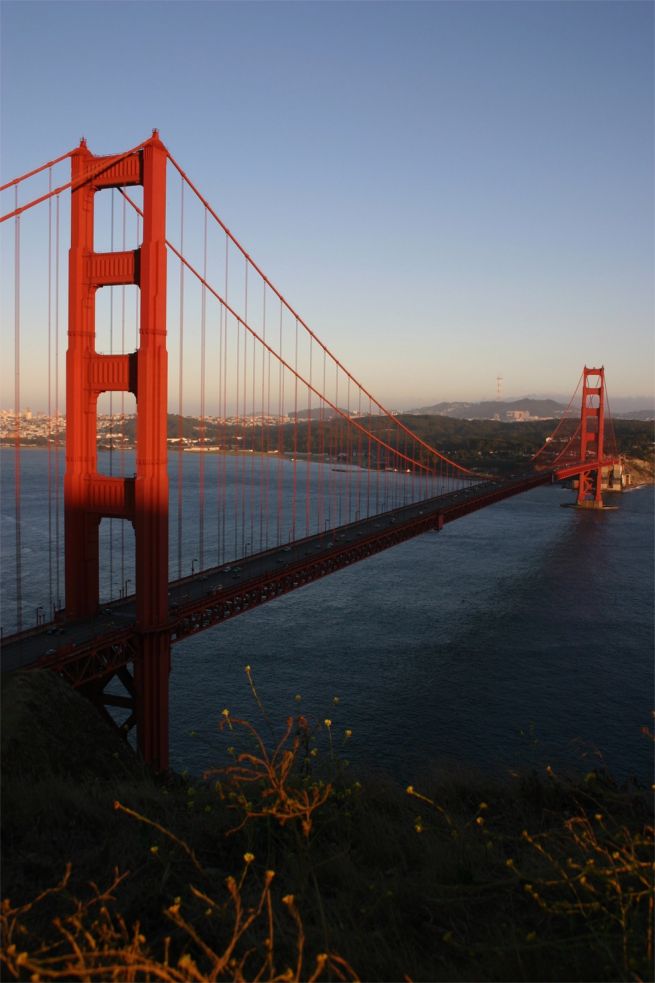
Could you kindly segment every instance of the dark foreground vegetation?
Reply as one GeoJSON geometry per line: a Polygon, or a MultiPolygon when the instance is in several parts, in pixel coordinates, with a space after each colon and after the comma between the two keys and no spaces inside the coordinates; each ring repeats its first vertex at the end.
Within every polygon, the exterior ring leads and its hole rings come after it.
{"type": "Polygon", "coordinates": [[[403,790],[377,777],[354,779],[336,751],[348,746],[349,735],[327,719],[314,727],[297,715],[270,742],[226,713],[216,715],[233,742],[227,765],[204,780],[153,778],[85,700],[48,672],[12,676],[3,689],[3,838],[2,979],[47,980],[560,980],[652,980],[653,834],[649,793],[631,784],[620,787],[599,770],[570,780],[549,770],[496,780],[468,775],[440,776],[403,790]]]}

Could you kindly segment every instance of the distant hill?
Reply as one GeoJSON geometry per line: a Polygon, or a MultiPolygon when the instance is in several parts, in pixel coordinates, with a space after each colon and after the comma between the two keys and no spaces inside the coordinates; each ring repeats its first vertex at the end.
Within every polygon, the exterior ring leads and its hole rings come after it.
{"type": "Polygon", "coordinates": [[[452,402],[442,402],[431,406],[423,407],[409,411],[410,415],[436,415],[459,419],[478,420],[499,420],[508,422],[520,420],[560,418],[565,410],[565,405],[551,399],[535,399],[527,397],[512,401],[452,402]]]}

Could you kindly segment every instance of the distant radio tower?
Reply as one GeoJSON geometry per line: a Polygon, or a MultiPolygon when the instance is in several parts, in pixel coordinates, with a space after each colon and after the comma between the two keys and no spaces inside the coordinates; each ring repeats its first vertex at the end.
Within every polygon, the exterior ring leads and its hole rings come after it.
{"type": "Polygon", "coordinates": [[[503,379],[501,376],[496,376],[496,401],[500,403],[502,389],[502,385],[503,379]]]}

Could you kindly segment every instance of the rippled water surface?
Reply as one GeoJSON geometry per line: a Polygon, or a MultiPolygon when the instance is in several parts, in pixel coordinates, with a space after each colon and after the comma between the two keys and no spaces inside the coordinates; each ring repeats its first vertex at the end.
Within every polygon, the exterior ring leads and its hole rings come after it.
{"type": "MultiPolygon", "coordinates": [[[[546,486],[484,510],[355,565],[175,646],[171,684],[171,765],[197,772],[223,761],[227,739],[216,730],[223,707],[256,722],[262,718],[248,686],[243,666],[249,664],[270,719],[278,723],[299,709],[313,719],[331,718],[337,746],[346,727],[354,731],[346,753],[354,761],[374,765],[408,783],[436,764],[463,762],[484,770],[546,765],[580,769],[603,762],[619,776],[651,781],[652,745],[640,730],[651,723],[653,700],[653,487],[607,499],[620,509],[598,513],[559,507],[574,498],[572,492],[546,486]]],[[[55,532],[55,514],[47,515],[47,454],[35,451],[25,454],[22,513],[24,604],[36,604],[49,579],[55,589],[57,570],[49,567],[44,545],[55,532]]],[[[13,609],[15,515],[10,487],[11,452],[2,454],[3,625],[10,622],[13,609]]],[[[181,558],[188,574],[196,548],[190,537],[181,558]]],[[[116,553],[112,564],[115,583],[125,576],[116,553]]],[[[193,523],[193,496],[185,504],[185,522],[193,523]]]]}
{"type": "Polygon", "coordinates": [[[547,764],[578,769],[603,762],[619,776],[651,780],[652,746],[639,730],[650,722],[653,699],[653,489],[638,490],[620,497],[620,510],[593,514],[560,507],[573,493],[551,487],[538,489],[455,522],[438,534],[427,534],[302,589],[176,647],[171,686],[174,766],[200,770],[222,756],[216,729],[222,708],[257,721],[259,716],[243,670],[250,663],[263,704],[276,722],[295,710],[294,694],[302,695],[302,711],[318,719],[331,718],[335,735],[352,728],[349,757],[377,765],[407,783],[436,763],[463,761],[484,769],[547,764]]]}

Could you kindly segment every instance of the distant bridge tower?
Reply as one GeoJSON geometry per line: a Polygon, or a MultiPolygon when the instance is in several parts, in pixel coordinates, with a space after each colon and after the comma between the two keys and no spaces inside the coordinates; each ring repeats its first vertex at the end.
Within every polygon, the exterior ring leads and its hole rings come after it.
{"type": "Polygon", "coordinates": [[[64,483],[66,618],[71,619],[94,617],[99,608],[99,529],[101,518],[112,517],[131,521],[135,531],[136,557],[135,589],[140,650],[135,657],[133,706],[136,718],[138,747],[145,760],[161,770],[168,767],[168,679],[170,668],[170,632],[166,630],[168,615],[168,529],[166,293],[166,150],[156,132],[138,151],[107,157],[92,156],[84,140],[72,156],[71,237],[69,272],[69,311],[66,404],[66,470],[64,483]],[[97,473],[97,397],[104,391],[132,392],[136,398],[136,478],[108,477],[97,473]],[[102,253],[94,252],[94,200],[97,190],[142,184],[143,188],[143,242],[135,251],[102,253]],[[139,350],[131,354],[103,355],[95,351],[95,296],[99,287],[134,283],[141,289],[139,350]]]}
{"type": "Polygon", "coordinates": [[[583,372],[583,381],[580,430],[580,459],[583,463],[589,460],[597,463],[595,467],[581,473],[579,479],[577,506],[587,508],[602,508],[602,464],[604,453],[604,433],[605,389],[604,368],[589,368],[585,366],[583,372]]]}

